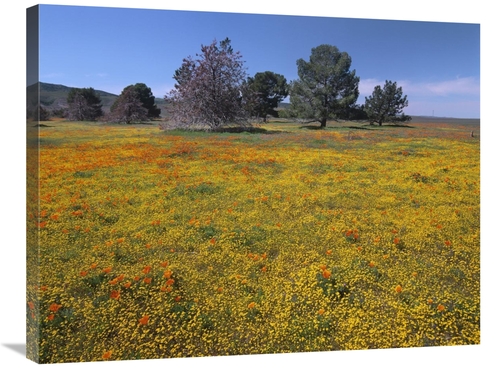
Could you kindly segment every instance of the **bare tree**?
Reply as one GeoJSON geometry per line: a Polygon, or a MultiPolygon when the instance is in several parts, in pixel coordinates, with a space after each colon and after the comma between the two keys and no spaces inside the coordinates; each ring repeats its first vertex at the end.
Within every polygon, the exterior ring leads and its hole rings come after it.
{"type": "Polygon", "coordinates": [[[209,45],[201,47],[201,54],[196,54],[196,58],[189,57],[184,59],[180,68],[175,71],[174,78],[177,82],[174,89],[165,96],[169,120],[176,126],[189,129],[197,129],[218,130],[229,125],[243,125],[247,123],[245,111],[243,107],[242,86],[247,75],[244,68],[241,54],[233,50],[230,44],[230,40],[227,38],[218,45],[215,40],[209,45]]]}

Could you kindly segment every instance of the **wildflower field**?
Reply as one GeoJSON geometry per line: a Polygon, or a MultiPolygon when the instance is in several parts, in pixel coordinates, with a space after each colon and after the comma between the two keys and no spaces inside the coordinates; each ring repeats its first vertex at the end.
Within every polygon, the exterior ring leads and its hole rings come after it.
{"type": "Polygon", "coordinates": [[[37,249],[28,250],[27,353],[42,363],[387,348],[480,344],[480,139],[470,137],[471,126],[413,122],[410,127],[377,127],[331,122],[324,131],[288,122],[271,122],[251,133],[219,133],[162,131],[155,125],[124,126],[58,121],[40,129],[40,167],[28,166],[28,172],[39,178],[39,197],[28,198],[27,242],[37,249]]]}

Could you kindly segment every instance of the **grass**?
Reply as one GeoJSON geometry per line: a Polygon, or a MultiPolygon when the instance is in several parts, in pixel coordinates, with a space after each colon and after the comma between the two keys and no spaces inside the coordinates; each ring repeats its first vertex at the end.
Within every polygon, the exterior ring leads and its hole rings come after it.
{"type": "Polygon", "coordinates": [[[329,123],[327,129],[314,130],[286,121],[271,121],[250,133],[231,131],[214,133],[159,130],[155,125],[127,126],[58,121],[40,130],[40,168],[28,166],[40,180],[39,200],[28,201],[28,243],[34,245],[38,234],[41,246],[28,252],[28,271],[33,275],[40,261],[39,279],[29,279],[27,298],[28,356],[39,354],[42,363],[175,357],[478,344],[480,340],[479,317],[479,187],[479,138],[470,138],[470,126],[423,123],[410,124],[414,128],[362,126],[351,122],[329,123]]]}

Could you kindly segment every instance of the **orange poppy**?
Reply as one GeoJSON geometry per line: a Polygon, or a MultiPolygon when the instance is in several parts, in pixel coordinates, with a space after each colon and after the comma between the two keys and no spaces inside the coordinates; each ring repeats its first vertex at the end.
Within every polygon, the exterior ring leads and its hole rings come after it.
{"type": "Polygon", "coordinates": [[[370,267],[374,267],[375,265],[376,264],[372,261],[370,261],[368,265],[370,267]]]}
{"type": "Polygon", "coordinates": [[[34,303],[30,301],[29,303],[28,301],[28,305],[31,310],[35,309],[34,308],[34,303]]]}
{"type": "Polygon", "coordinates": [[[331,272],[327,270],[325,270],[322,272],[322,276],[326,279],[327,279],[331,276],[331,272]]]}
{"type": "Polygon", "coordinates": [[[163,276],[168,279],[172,276],[172,271],[170,270],[166,270],[168,271],[165,271],[163,276]]]}
{"type": "Polygon", "coordinates": [[[445,242],[446,247],[447,246],[451,246],[451,241],[447,240],[445,242]]]}
{"type": "Polygon", "coordinates": [[[222,287],[218,287],[217,290],[218,293],[222,293],[223,289],[222,287]]]}
{"type": "Polygon", "coordinates": [[[327,266],[323,264],[318,267],[323,271],[326,270],[327,266]]]}
{"type": "Polygon", "coordinates": [[[89,273],[86,271],[81,271],[80,274],[80,276],[84,277],[89,273]]]}
{"type": "Polygon", "coordinates": [[[261,269],[262,272],[266,272],[267,271],[267,267],[265,266],[264,265],[261,269]]]}
{"type": "Polygon", "coordinates": [[[94,262],[90,267],[91,269],[95,269],[97,266],[96,262],[95,264],[94,262]]]}
{"type": "Polygon", "coordinates": [[[166,285],[170,286],[174,284],[175,282],[175,280],[171,278],[167,280],[166,285]]]}
{"type": "Polygon", "coordinates": [[[141,325],[145,325],[147,324],[149,320],[149,316],[148,315],[144,315],[143,317],[138,320],[141,325]]]}
{"type": "Polygon", "coordinates": [[[120,274],[116,279],[118,280],[116,281],[123,281],[124,277],[124,274],[120,274]]]}
{"type": "Polygon", "coordinates": [[[262,259],[267,259],[267,253],[264,253],[261,255],[262,259]]]}
{"type": "Polygon", "coordinates": [[[116,290],[112,290],[110,294],[110,298],[117,300],[118,300],[120,296],[120,292],[116,290]]]}
{"type": "Polygon", "coordinates": [[[394,238],[393,242],[395,242],[393,243],[397,245],[400,241],[400,239],[398,238],[394,238]]]}
{"type": "Polygon", "coordinates": [[[333,251],[330,249],[326,251],[327,256],[328,255],[331,255],[333,251]]]}
{"type": "Polygon", "coordinates": [[[251,309],[255,308],[256,304],[255,302],[252,302],[248,304],[248,308],[251,309]]]}
{"type": "Polygon", "coordinates": [[[151,247],[151,243],[150,245],[149,243],[144,246],[148,249],[152,248],[151,247]]]}
{"type": "Polygon", "coordinates": [[[159,264],[163,267],[167,267],[168,265],[168,261],[164,261],[166,262],[162,262],[159,264]]]}
{"type": "Polygon", "coordinates": [[[58,220],[59,216],[59,214],[52,214],[50,218],[55,221],[58,220]]]}
{"type": "Polygon", "coordinates": [[[174,300],[177,302],[179,302],[181,300],[181,296],[176,296],[174,300]]]}
{"type": "Polygon", "coordinates": [[[153,278],[146,278],[148,277],[144,278],[144,283],[149,284],[151,283],[152,279],[153,278]]]}
{"type": "Polygon", "coordinates": [[[401,293],[402,292],[402,288],[401,285],[397,285],[395,288],[395,290],[397,293],[401,293]]]}
{"type": "Polygon", "coordinates": [[[145,266],[142,271],[144,274],[148,274],[151,270],[151,266],[147,265],[149,266],[145,266]]]}
{"type": "Polygon", "coordinates": [[[56,303],[52,303],[49,307],[49,310],[55,313],[56,312],[63,306],[61,305],[56,303]]]}
{"type": "Polygon", "coordinates": [[[440,303],[437,307],[437,309],[440,313],[441,312],[445,310],[445,306],[441,304],[440,303]]]}
{"type": "Polygon", "coordinates": [[[322,307],[321,309],[319,309],[318,313],[319,315],[323,315],[325,311],[322,307]]]}
{"type": "Polygon", "coordinates": [[[111,272],[112,268],[111,266],[106,268],[105,267],[102,271],[105,273],[107,273],[111,272]]]}
{"type": "Polygon", "coordinates": [[[123,238],[118,238],[117,241],[117,243],[123,243],[125,239],[126,238],[121,237],[123,238]]]}
{"type": "Polygon", "coordinates": [[[210,241],[211,244],[214,245],[215,245],[216,241],[215,237],[214,239],[213,237],[210,241]]]}
{"type": "Polygon", "coordinates": [[[110,358],[112,354],[112,351],[107,351],[103,353],[102,358],[102,359],[106,360],[110,358]]]}
{"type": "Polygon", "coordinates": [[[43,287],[42,285],[40,289],[43,291],[45,291],[49,288],[45,285],[43,285],[43,287]]]}
{"type": "Polygon", "coordinates": [[[129,288],[131,286],[131,282],[128,282],[123,285],[125,288],[129,288]]]}
{"type": "Polygon", "coordinates": [[[50,322],[51,321],[55,318],[55,315],[53,314],[49,314],[47,318],[50,322]]]}

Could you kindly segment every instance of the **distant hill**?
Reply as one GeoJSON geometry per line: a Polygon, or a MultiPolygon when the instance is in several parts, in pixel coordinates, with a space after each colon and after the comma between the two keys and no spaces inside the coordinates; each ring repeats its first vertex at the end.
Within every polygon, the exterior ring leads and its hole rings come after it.
{"type": "MultiPolygon", "coordinates": [[[[67,97],[70,90],[76,87],[69,87],[64,85],[39,82],[40,90],[40,104],[46,109],[51,111],[68,108],[67,97]]],[[[119,95],[100,90],[95,90],[100,96],[103,106],[103,112],[109,112],[110,108],[119,95]]],[[[161,98],[156,98],[155,101],[158,107],[163,109],[165,104],[164,100],[161,98]]],[[[32,106],[36,105],[36,101],[28,101],[28,106],[32,106]]],[[[28,90],[32,89],[37,88],[37,83],[28,87],[28,90]]],[[[28,91],[28,95],[31,95],[28,91]]]]}

